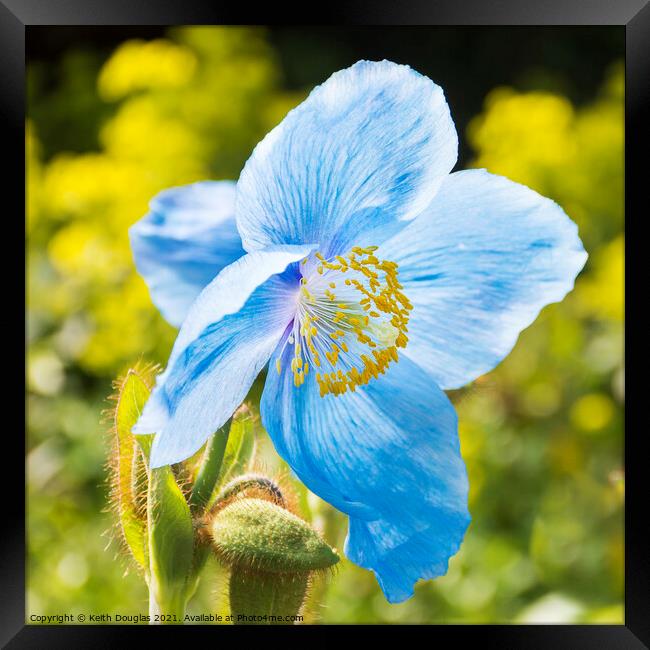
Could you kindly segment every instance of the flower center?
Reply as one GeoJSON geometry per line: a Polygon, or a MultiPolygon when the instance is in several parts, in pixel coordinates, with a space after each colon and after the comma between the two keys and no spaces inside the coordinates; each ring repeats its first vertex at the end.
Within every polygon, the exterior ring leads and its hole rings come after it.
{"type": "MultiPolygon", "coordinates": [[[[311,371],[319,385],[321,398],[328,394],[340,395],[383,374],[390,363],[398,361],[398,349],[407,346],[407,326],[412,305],[401,291],[402,287],[398,280],[398,265],[392,261],[378,259],[374,254],[378,247],[372,246],[367,248],[353,247],[349,254],[327,260],[319,253],[306,257],[301,264],[302,278],[293,329],[287,341],[293,348],[291,367],[294,377],[294,385],[300,388],[311,371]]],[[[277,371],[282,372],[279,358],[276,363],[277,371]]]]}

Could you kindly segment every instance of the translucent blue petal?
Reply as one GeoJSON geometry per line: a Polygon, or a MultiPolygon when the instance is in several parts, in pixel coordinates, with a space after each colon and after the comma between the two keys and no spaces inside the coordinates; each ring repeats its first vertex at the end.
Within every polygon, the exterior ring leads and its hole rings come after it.
{"type": "Polygon", "coordinates": [[[427,210],[392,239],[383,244],[376,255],[399,263],[399,278],[406,294],[414,306],[409,324],[409,342],[404,352],[428,371],[443,389],[458,388],[492,369],[510,352],[522,330],[531,324],[545,305],[561,300],[573,287],[575,278],[587,259],[575,225],[558,205],[528,188],[482,170],[469,170],[450,175],[427,210]]]}
{"type": "Polygon", "coordinates": [[[158,379],[156,387],[133,431],[141,434],[156,433],[151,455],[151,466],[156,467],[182,461],[195,453],[210,435],[222,425],[242,402],[255,378],[267,361],[293,316],[298,289],[298,278],[294,263],[312,251],[312,246],[286,246],[247,254],[225,269],[206,287],[192,306],[180,331],[165,371],[158,379]]]}
{"type": "Polygon", "coordinates": [[[347,250],[353,245],[379,244],[425,208],[457,159],[457,135],[441,88],[407,66],[392,63],[360,61],[351,67],[336,73],[318,87],[258,144],[240,176],[237,194],[237,222],[246,251],[274,244],[296,244],[318,240],[322,252],[329,255],[347,250]]]}
{"type": "Polygon", "coordinates": [[[234,215],[236,183],[229,181],[207,181],[169,189],[158,194],[150,203],[150,212],[130,228],[129,235],[137,270],[144,278],[149,288],[152,300],[165,318],[174,326],[180,326],[191,304],[201,291],[217,274],[220,270],[244,254],[234,215]]]}
{"type": "MultiPolygon", "coordinates": [[[[456,415],[450,402],[425,371],[407,358],[402,358],[381,376],[367,385],[341,395],[320,397],[317,384],[310,376],[300,388],[294,388],[291,372],[269,372],[261,402],[262,420],[277,450],[307,487],[351,517],[345,552],[352,561],[374,571],[389,602],[398,602],[412,596],[414,583],[420,578],[432,578],[446,573],[448,559],[457,552],[470,520],[467,508],[468,485],[465,467],[460,454],[456,415]]],[[[287,368],[291,360],[291,346],[286,347],[281,367],[287,368]]]]}

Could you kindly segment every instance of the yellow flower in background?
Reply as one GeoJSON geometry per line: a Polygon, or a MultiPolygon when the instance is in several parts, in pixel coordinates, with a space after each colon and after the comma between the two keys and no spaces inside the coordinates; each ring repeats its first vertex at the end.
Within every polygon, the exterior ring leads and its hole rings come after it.
{"type": "Polygon", "coordinates": [[[598,317],[622,323],[624,316],[624,237],[620,235],[596,252],[592,272],[582,284],[579,296],[580,303],[586,313],[598,317]]]}
{"type": "Polygon", "coordinates": [[[487,168],[491,172],[508,176],[554,198],[579,225],[589,252],[589,243],[598,244],[619,232],[622,226],[623,204],[623,148],[624,130],[623,111],[624,71],[622,65],[618,64],[611,68],[596,101],[584,107],[575,108],[565,97],[547,92],[520,93],[506,87],[495,90],[486,99],[484,113],[472,120],[468,127],[468,136],[477,153],[472,166],[487,168]]]}
{"type": "Polygon", "coordinates": [[[498,88],[489,94],[485,102],[485,112],[473,120],[468,127],[468,139],[479,153],[473,164],[535,188],[543,179],[545,172],[567,164],[575,155],[572,129],[575,117],[574,108],[568,100],[561,96],[543,92],[519,93],[509,88],[498,88]]]}
{"type": "Polygon", "coordinates": [[[188,83],[194,74],[197,64],[196,57],[191,50],[164,39],[158,39],[153,41],[131,40],[119,47],[103,68],[98,79],[98,88],[100,96],[108,101],[120,99],[138,90],[162,88],[176,88],[188,83]]]}
{"type": "Polygon", "coordinates": [[[607,395],[601,394],[591,394],[583,396],[573,406],[570,413],[572,423],[578,428],[588,433],[599,431],[609,424],[614,414],[614,406],[612,400],[607,395]]]}

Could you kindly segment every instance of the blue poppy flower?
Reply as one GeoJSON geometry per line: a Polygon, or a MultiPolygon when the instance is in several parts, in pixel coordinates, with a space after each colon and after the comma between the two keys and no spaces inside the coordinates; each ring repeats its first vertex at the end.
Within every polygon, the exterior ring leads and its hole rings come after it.
{"type": "MultiPolygon", "coordinates": [[[[461,387],[500,363],[544,305],[563,299],[587,259],[574,224],[557,204],[522,186],[479,169],[449,174],[457,159],[457,135],[441,88],[403,64],[361,61],[320,85],[256,146],[238,181],[234,214],[245,254],[221,270],[200,293],[187,312],[168,363],[134,431],[156,434],[151,455],[153,467],[178,462],[192,455],[242,402],[256,376],[270,363],[260,407],[262,420],[277,450],[307,487],[350,517],[345,553],[354,562],[373,571],[390,603],[411,597],[415,581],[444,575],[450,557],[457,553],[470,519],[467,507],[468,482],[458,440],[456,413],[443,390],[461,387]]],[[[135,255],[159,305],[179,295],[166,263],[184,235],[179,222],[177,238],[152,238],[135,255]]],[[[206,259],[204,280],[224,262],[216,238],[195,237],[192,229],[174,272],[193,298],[200,283],[186,282],[186,263],[206,259]],[[215,243],[214,258],[205,253],[215,243]]],[[[153,207],[172,221],[186,194],[180,189],[172,206],[153,207]]]]}

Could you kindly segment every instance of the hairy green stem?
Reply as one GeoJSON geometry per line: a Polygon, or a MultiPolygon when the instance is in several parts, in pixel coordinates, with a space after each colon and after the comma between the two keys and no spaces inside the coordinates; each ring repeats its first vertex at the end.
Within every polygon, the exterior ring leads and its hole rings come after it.
{"type": "Polygon", "coordinates": [[[149,624],[154,625],[166,625],[183,624],[184,620],[187,598],[184,590],[176,590],[171,593],[162,594],[150,584],[149,593],[149,624]]]}
{"type": "Polygon", "coordinates": [[[190,507],[193,513],[200,512],[208,505],[219,476],[228,439],[232,418],[230,418],[223,427],[210,437],[206,446],[198,473],[189,499],[190,507]]]}

